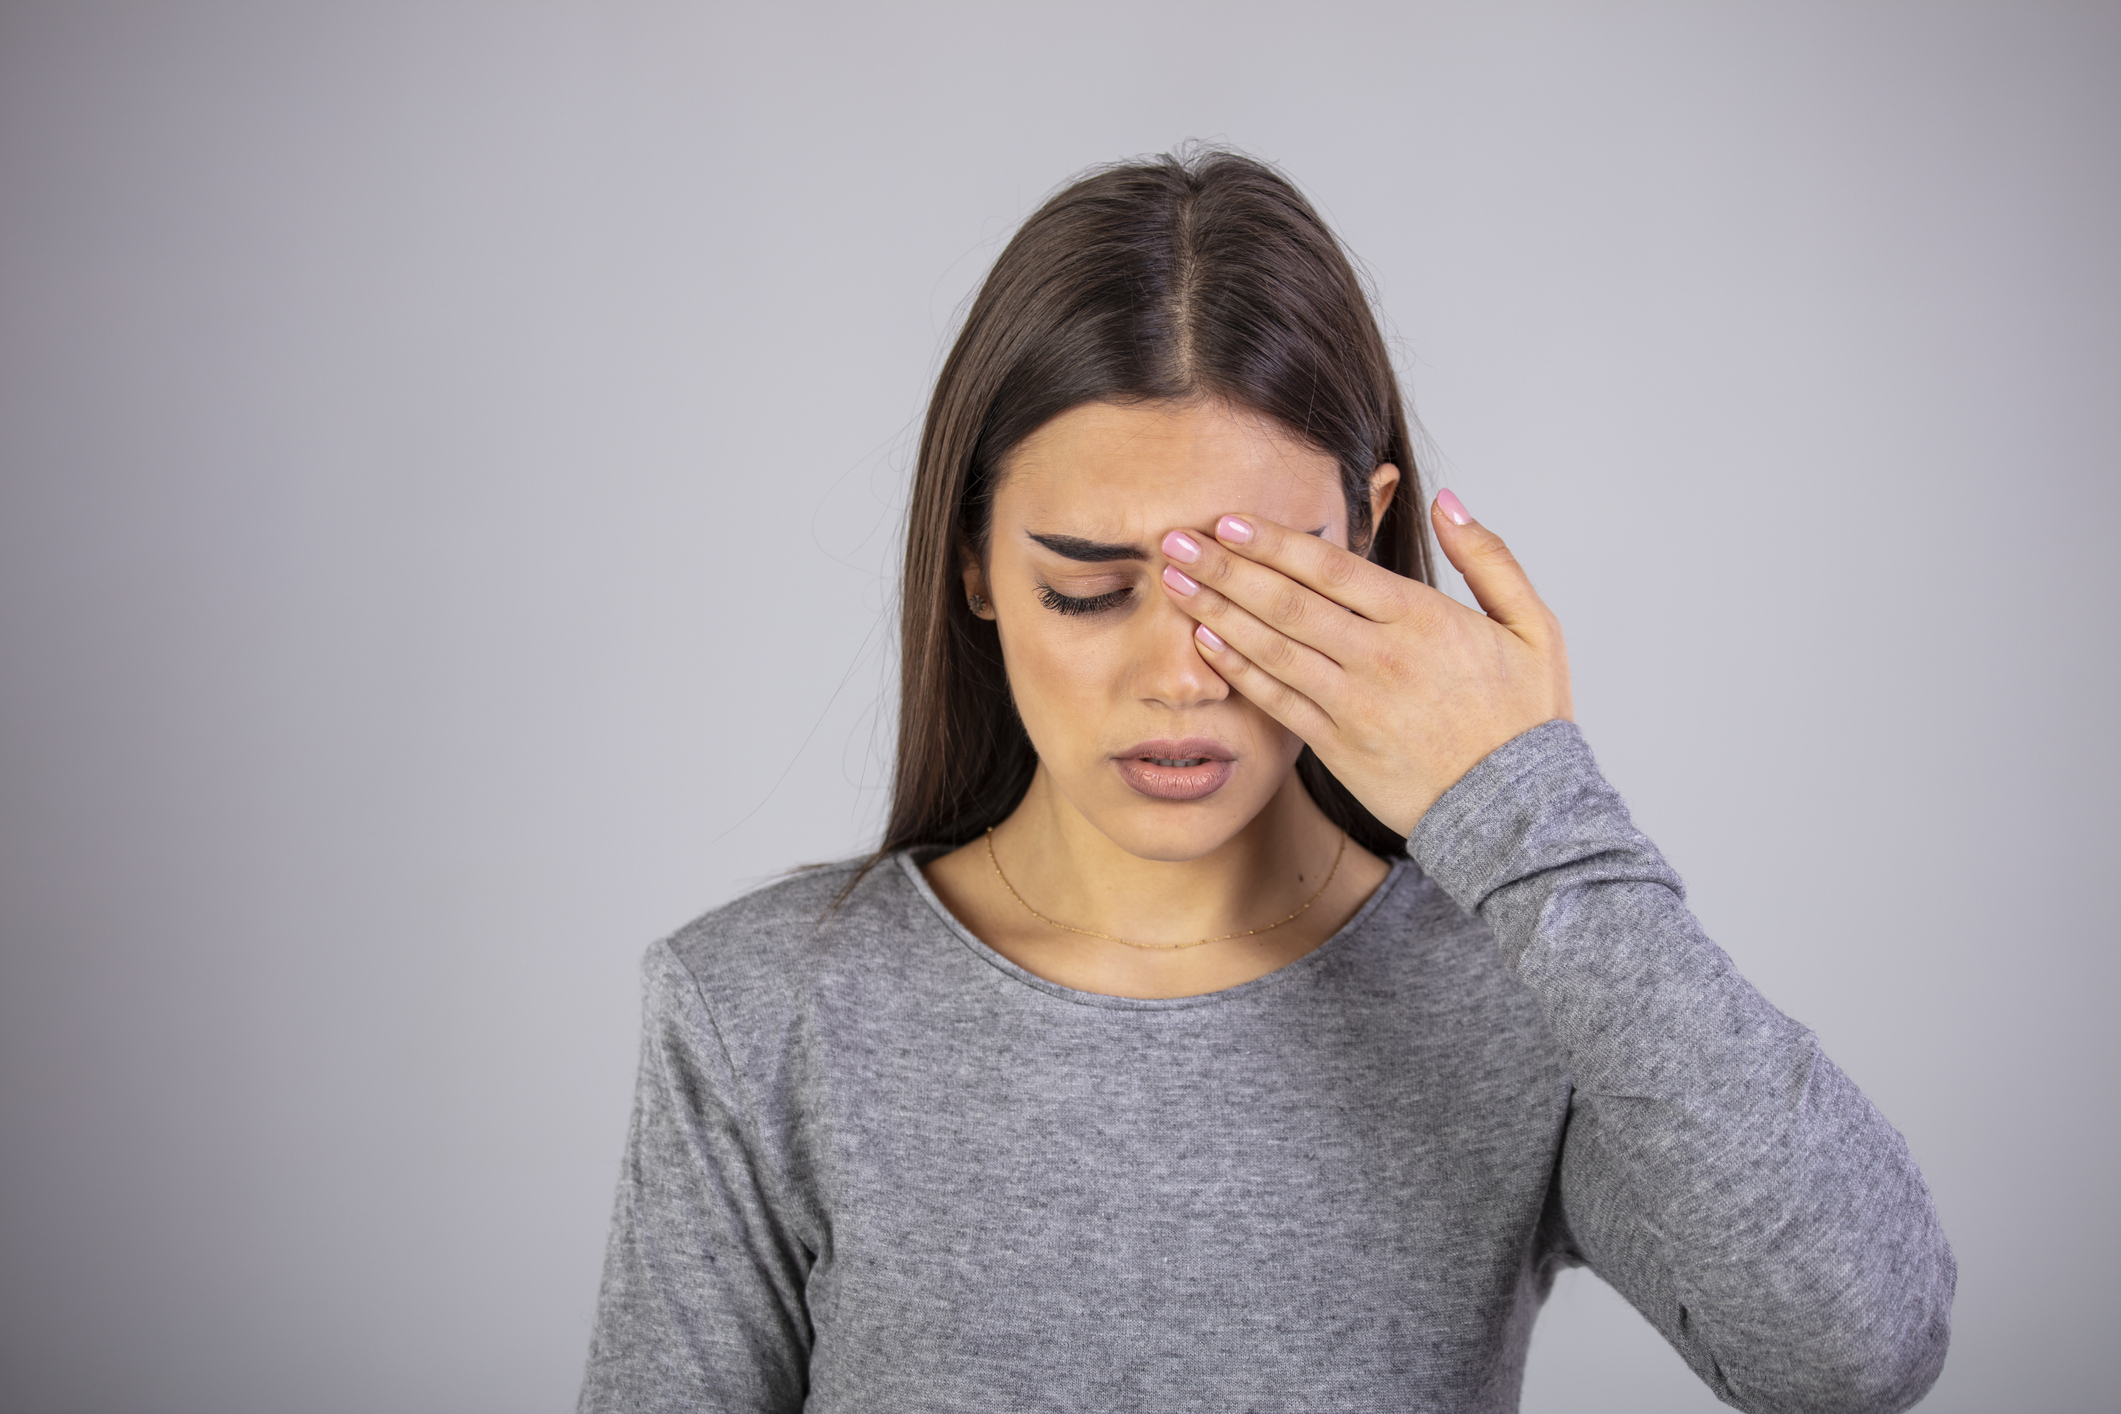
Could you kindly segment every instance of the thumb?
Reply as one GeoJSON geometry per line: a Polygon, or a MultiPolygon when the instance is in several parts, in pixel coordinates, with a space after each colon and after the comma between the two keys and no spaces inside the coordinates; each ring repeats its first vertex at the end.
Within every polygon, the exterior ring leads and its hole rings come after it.
{"type": "Polygon", "coordinates": [[[1432,506],[1431,519],[1439,544],[1450,563],[1460,572],[1482,610],[1495,620],[1514,629],[1531,628],[1546,621],[1547,610],[1519,563],[1500,537],[1470,517],[1459,498],[1448,489],[1440,489],[1432,506]]]}

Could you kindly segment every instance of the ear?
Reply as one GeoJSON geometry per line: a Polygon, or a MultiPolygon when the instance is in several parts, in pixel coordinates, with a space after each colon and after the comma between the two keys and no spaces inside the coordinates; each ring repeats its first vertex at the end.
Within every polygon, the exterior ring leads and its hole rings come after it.
{"type": "Polygon", "coordinates": [[[962,588],[969,607],[974,602],[982,606],[971,610],[975,617],[993,621],[996,616],[987,584],[984,568],[968,548],[960,548],[962,588]]]}
{"type": "Polygon", "coordinates": [[[1370,482],[1371,539],[1374,546],[1376,530],[1380,525],[1401,480],[1400,470],[1394,464],[1387,463],[1379,465],[1373,473],[1370,482]]]}

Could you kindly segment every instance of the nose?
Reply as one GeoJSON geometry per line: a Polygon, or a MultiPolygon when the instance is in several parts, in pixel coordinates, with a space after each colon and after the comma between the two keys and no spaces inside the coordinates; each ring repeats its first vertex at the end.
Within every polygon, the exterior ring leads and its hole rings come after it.
{"type": "Polygon", "coordinates": [[[1195,622],[1160,593],[1131,626],[1138,636],[1134,659],[1134,686],[1137,698],[1179,711],[1225,700],[1231,691],[1227,683],[1211,669],[1196,648],[1193,633],[1195,622]]]}

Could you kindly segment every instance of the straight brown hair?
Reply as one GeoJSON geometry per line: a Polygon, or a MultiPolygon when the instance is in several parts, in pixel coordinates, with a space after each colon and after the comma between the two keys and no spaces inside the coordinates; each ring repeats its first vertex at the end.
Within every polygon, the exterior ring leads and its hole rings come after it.
{"type": "MultiPolygon", "coordinates": [[[[1198,149],[1093,171],[1051,197],[1020,227],[988,275],[942,368],[925,420],[910,506],[902,595],[901,702],[892,807],[875,861],[912,844],[963,845],[1005,818],[1025,795],[1038,759],[1013,705],[994,624],[969,612],[960,577],[965,552],[985,558],[992,495],[1007,455],[1048,420],[1080,404],[1219,398],[1273,418],[1338,461],[1352,545],[1395,573],[1431,582],[1423,498],[1398,381],[1361,280],[1335,237],[1295,186],[1271,167],[1226,150],[1198,149]],[[1368,492],[1375,468],[1389,461],[1402,473],[1391,501],[1372,527],[1368,492]]],[[[1316,804],[1359,843],[1388,859],[1406,842],[1362,807],[1306,746],[1297,767],[1316,804]]]]}

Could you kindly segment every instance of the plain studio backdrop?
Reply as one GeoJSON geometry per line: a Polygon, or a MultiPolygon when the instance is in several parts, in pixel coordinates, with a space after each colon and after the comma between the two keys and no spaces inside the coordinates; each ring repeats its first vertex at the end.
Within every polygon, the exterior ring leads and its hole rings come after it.
{"type": "MultiPolygon", "coordinates": [[[[2121,445],[2121,8],[1930,4],[541,5],[8,5],[0,16],[0,943],[0,1407],[39,1414],[475,1414],[570,1408],[581,1369],[634,1070],[638,956],[652,939],[788,866],[857,853],[880,825],[892,735],[893,573],[918,416],[961,305],[1018,221],[1079,168],[1208,138],[1283,164],[1367,265],[1431,449],[1424,472],[1510,539],[1569,630],[1582,726],[1712,933],[1772,1000],[1810,1026],[1911,1141],[1962,1263],[1952,1355],[1928,1410],[2112,1408],[2116,1033],[2116,475],[2121,445]]],[[[1588,1272],[1568,1273],[1536,1330],[1525,1408],[1578,1414],[1719,1408],[1637,1315],[1588,1272]]]]}

